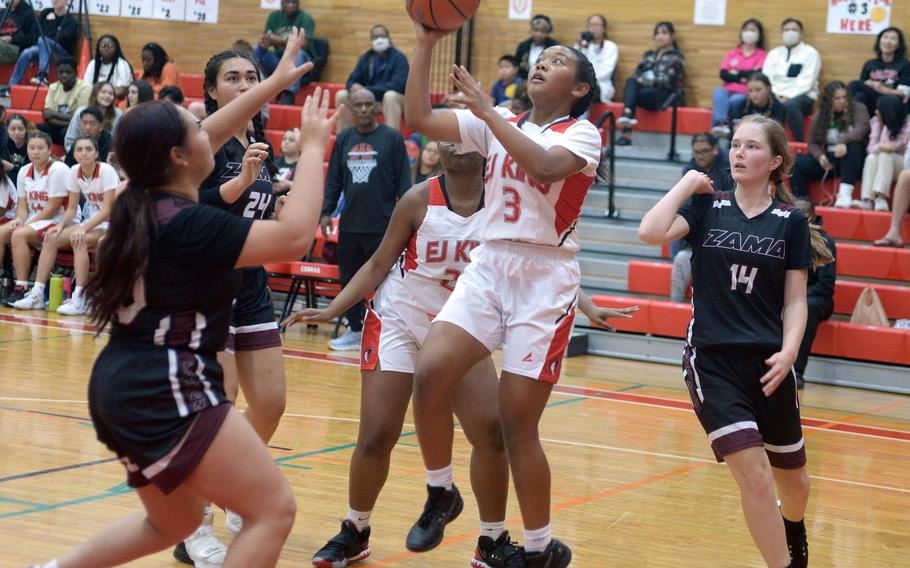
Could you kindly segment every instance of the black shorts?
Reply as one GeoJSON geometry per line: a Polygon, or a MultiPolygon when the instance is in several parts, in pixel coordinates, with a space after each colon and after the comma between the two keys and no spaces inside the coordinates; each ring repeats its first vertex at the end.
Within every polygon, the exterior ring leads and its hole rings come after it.
{"type": "Polygon", "coordinates": [[[89,408],[98,439],[118,456],[128,471],[128,484],[133,488],[153,483],[165,493],[173,491],[192,473],[216,435],[230,408],[223,389],[223,372],[214,355],[138,344],[116,340],[105,347],[94,364],[89,385],[89,408]]]}
{"type": "Polygon", "coordinates": [[[683,374],[696,414],[708,437],[718,462],[723,461],[723,456],[751,447],[764,447],[772,466],[785,469],[796,469],[806,464],[806,457],[801,425],[795,377],[792,369],[770,397],[765,397],[759,379],[770,369],[764,362],[775,351],[744,347],[731,347],[700,349],[687,345],[683,357],[683,374]]]}
{"type": "Polygon", "coordinates": [[[230,352],[239,351],[253,351],[282,346],[282,344],[271,292],[268,287],[268,276],[263,267],[242,270],[241,289],[234,303],[231,324],[225,350],[230,352]]]}

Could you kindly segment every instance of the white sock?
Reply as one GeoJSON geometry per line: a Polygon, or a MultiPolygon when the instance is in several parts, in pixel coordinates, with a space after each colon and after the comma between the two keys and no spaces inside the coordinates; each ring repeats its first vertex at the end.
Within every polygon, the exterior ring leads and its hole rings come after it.
{"type": "Polygon", "coordinates": [[[43,296],[46,287],[46,283],[35,282],[32,289],[32,294],[38,296],[43,296]]]}
{"type": "Polygon", "coordinates": [[[74,299],[81,297],[83,293],[84,289],[84,287],[80,286],[75,286],[72,295],[73,300],[74,299]]]}
{"type": "Polygon", "coordinates": [[[839,193],[845,195],[852,195],[854,190],[854,186],[850,184],[844,183],[840,183],[839,188],[839,193]]]}
{"type": "Polygon", "coordinates": [[[372,511],[358,511],[348,507],[347,519],[349,520],[354,524],[358,531],[361,531],[370,526],[370,519],[372,511]]]}
{"type": "Polygon", "coordinates": [[[551,529],[551,525],[549,524],[544,527],[533,530],[524,530],[524,547],[527,552],[543,552],[552,540],[551,529]]]}
{"type": "Polygon", "coordinates": [[[506,529],[506,524],[505,519],[501,521],[493,522],[488,522],[480,521],[480,536],[486,536],[494,540],[498,538],[506,529]]]}
{"type": "Polygon", "coordinates": [[[447,490],[451,490],[453,486],[453,467],[451,463],[450,464],[440,469],[434,470],[426,470],[428,483],[431,487],[443,487],[447,490]]]}
{"type": "Polygon", "coordinates": [[[18,287],[23,288],[27,288],[29,283],[29,281],[25,280],[16,280],[15,282],[15,286],[18,287]]]}
{"type": "Polygon", "coordinates": [[[55,559],[39,568],[59,568],[59,566],[57,560],[55,559]]]}

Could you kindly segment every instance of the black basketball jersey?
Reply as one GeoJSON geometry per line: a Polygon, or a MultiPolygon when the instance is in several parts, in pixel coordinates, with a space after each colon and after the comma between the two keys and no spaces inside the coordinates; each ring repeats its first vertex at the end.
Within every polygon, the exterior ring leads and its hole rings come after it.
{"type": "Polygon", "coordinates": [[[779,349],[783,339],[782,311],[784,304],[786,270],[812,268],[808,221],[801,211],[774,199],[766,210],[751,219],[747,218],[736,203],[734,191],[694,195],[678,213],[688,221],[690,232],[686,238],[692,247],[693,315],[686,338],[696,348],[730,345],[752,345],[758,347],[779,349]]]}
{"type": "Polygon", "coordinates": [[[226,203],[221,197],[219,189],[223,184],[235,178],[240,174],[246,149],[236,137],[232,137],[229,141],[222,146],[214,156],[215,166],[212,172],[202,183],[199,190],[200,202],[224,209],[238,216],[258,220],[271,218],[274,208],[272,179],[265,165],[261,168],[258,179],[254,183],[244,190],[243,194],[233,203],[226,203]]]}
{"type": "Polygon", "coordinates": [[[234,268],[253,221],[244,219],[210,206],[197,204],[181,196],[165,194],[154,197],[154,214],[157,224],[157,240],[150,255],[148,268],[134,289],[134,303],[117,311],[112,323],[112,341],[127,341],[146,345],[213,354],[224,348],[232,312],[232,304],[240,285],[241,273],[234,268]]]}

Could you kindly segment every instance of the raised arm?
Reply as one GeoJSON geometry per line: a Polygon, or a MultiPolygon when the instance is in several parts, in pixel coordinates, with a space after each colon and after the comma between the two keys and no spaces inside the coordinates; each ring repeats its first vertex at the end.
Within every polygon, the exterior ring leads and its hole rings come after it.
{"type": "Polygon", "coordinates": [[[305,33],[293,27],[285,50],[278,65],[271,76],[202,121],[202,128],[208,133],[213,154],[225,144],[236,132],[259,112],[262,107],[283,90],[298,80],[314,66],[310,61],[298,67],[294,64],[305,38],[305,33]]]}
{"type": "Polygon", "coordinates": [[[646,213],[638,228],[638,236],[643,242],[653,245],[661,245],[667,242],[685,237],[691,231],[687,220],[677,213],[690,197],[697,193],[709,193],[713,191],[713,185],[707,176],[695,170],[690,170],[683,177],[670,191],[666,193],[656,205],[646,213]]]}
{"type": "Polygon", "coordinates": [[[396,205],[383,239],[376,251],[358,271],[350,281],[325,309],[306,309],[292,315],[281,324],[288,327],[299,321],[314,322],[327,322],[339,316],[352,306],[365,299],[384,279],[401,254],[415,230],[421,223],[426,210],[428,198],[428,183],[424,182],[406,193],[396,205]]]}
{"type": "Polygon", "coordinates": [[[405,119],[410,128],[423,134],[430,139],[460,143],[461,139],[458,122],[454,113],[448,109],[433,109],[430,100],[430,69],[433,46],[447,33],[428,29],[419,24],[415,24],[417,39],[416,48],[410,65],[405,92],[405,119]]]}

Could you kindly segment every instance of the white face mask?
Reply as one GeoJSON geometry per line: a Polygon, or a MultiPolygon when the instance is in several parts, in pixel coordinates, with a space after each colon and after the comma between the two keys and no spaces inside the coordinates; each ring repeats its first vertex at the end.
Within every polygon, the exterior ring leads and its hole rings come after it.
{"type": "Polygon", "coordinates": [[[390,46],[390,41],[388,37],[377,37],[372,40],[372,49],[377,52],[381,53],[387,50],[390,46]]]}
{"type": "Polygon", "coordinates": [[[748,44],[754,44],[758,43],[759,35],[757,31],[749,30],[744,30],[741,34],[741,39],[743,43],[748,44]]]}
{"type": "Polygon", "coordinates": [[[800,32],[795,30],[787,30],[782,32],[782,40],[784,44],[789,47],[794,46],[800,42],[801,36],[800,32]]]}

